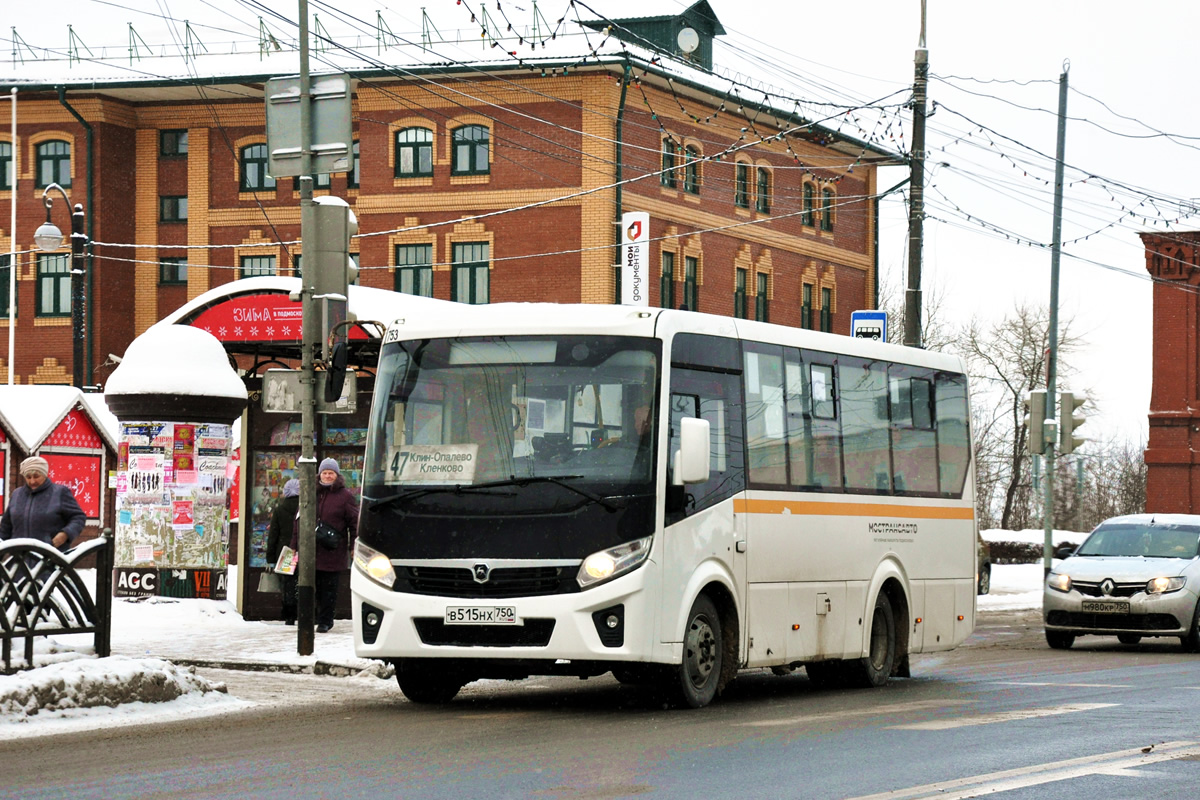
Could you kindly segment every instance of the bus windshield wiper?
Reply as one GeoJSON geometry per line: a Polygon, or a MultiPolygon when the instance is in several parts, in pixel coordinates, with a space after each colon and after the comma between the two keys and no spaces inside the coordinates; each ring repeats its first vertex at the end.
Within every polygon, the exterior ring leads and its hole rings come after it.
{"type": "MultiPolygon", "coordinates": [[[[387,505],[397,504],[423,496],[438,493],[445,493],[462,494],[472,490],[481,488],[482,485],[460,484],[440,485],[424,487],[401,492],[374,500],[370,501],[366,509],[372,511],[387,505]]],[[[493,493],[498,496],[511,496],[516,494],[511,492],[493,493]]]]}
{"type": "Polygon", "coordinates": [[[481,484],[474,484],[463,488],[476,489],[484,489],[508,486],[518,486],[523,487],[531,483],[543,482],[558,485],[586,498],[611,512],[617,511],[620,507],[606,498],[572,484],[567,481],[583,478],[583,475],[565,475],[561,476],[531,476],[519,478],[515,476],[508,479],[493,481],[481,484]]]}

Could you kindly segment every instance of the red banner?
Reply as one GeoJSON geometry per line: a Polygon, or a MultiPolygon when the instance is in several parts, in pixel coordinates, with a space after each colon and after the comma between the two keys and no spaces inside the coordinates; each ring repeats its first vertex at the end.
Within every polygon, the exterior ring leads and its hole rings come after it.
{"type": "Polygon", "coordinates": [[[72,490],[75,498],[89,519],[98,519],[100,515],[100,500],[103,489],[100,466],[101,460],[99,456],[68,455],[41,452],[40,454],[47,460],[51,477],[54,482],[65,485],[72,490]]]}
{"type": "MultiPolygon", "coordinates": [[[[203,310],[187,324],[204,330],[223,342],[301,341],[302,336],[302,316],[301,303],[291,301],[286,293],[266,293],[236,296],[203,310]]],[[[355,326],[349,337],[355,339],[367,339],[366,335],[355,326]]]]}
{"type": "Polygon", "coordinates": [[[82,410],[76,408],[67,413],[55,429],[45,441],[42,446],[73,447],[99,449],[103,447],[103,441],[90,421],[82,410]]]}

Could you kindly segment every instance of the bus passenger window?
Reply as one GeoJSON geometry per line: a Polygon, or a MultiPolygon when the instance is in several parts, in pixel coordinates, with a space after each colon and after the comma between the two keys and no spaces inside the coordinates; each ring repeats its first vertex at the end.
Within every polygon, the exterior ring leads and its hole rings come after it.
{"type": "Polygon", "coordinates": [[[781,347],[751,343],[745,343],[745,352],[747,463],[751,483],[783,486],[787,483],[787,462],[783,360],[781,347]]]}
{"type": "Polygon", "coordinates": [[[968,432],[967,383],[965,375],[938,374],[935,385],[939,476],[940,490],[943,495],[960,497],[963,492],[971,451],[968,432]]]}
{"type": "Polygon", "coordinates": [[[842,357],[838,359],[838,379],[842,417],[842,440],[845,469],[845,485],[846,489],[886,494],[891,492],[891,483],[887,382],[886,368],[884,364],[863,359],[842,357]]]}
{"type": "MultiPolygon", "coordinates": [[[[786,374],[787,381],[788,434],[791,486],[838,491],[842,488],[842,464],[840,423],[836,416],[834,373],[832,365],[800,362],[797,351],[789,350],[786,374]]],[[[805,351],[806,362],[813,355],[805,351]]]]}

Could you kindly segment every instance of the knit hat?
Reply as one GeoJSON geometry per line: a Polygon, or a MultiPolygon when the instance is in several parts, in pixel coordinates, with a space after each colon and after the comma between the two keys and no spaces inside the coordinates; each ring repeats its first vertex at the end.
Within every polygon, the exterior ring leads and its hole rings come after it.
{"type": "Polygon", "coordinates": [[[20,473],[23,477],[33,473],[38,473],[48,476],[49,468],[47,460],[39,456],[31,456],[22,461],[20,468],[20,473]]]}
{"type": "Polygon", "coordinates": [[[325,458],[320,463],[318,470],[318,474],[326,470],[332,470],[340,475],[340,468],[337,461],[333,458],[325,458]]]}
{"type": "Polygon", "coordinates": [[[299,496],[300,490],[300,482],[296,479],[290,479],[284,484],[283,491],[283,497],[294,497],[299,496]]]}

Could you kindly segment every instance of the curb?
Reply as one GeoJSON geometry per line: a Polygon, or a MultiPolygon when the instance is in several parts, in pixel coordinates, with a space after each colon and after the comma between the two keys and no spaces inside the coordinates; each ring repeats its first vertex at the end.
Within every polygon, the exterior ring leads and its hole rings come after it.
{"type": "Polygon", "coordinates": [[[182,659],[167,659],[178,665],[191,667],[240,671],[304,674],[339,677],[373,676],[382,679],[391,679],[394,675],[394,669],[391,664],[373,660],[368,665],[360,666],[319,661],[312,664],[295,664],[275,662],[238,661],[234,660],[186,658],[182,659]]]}

